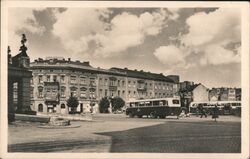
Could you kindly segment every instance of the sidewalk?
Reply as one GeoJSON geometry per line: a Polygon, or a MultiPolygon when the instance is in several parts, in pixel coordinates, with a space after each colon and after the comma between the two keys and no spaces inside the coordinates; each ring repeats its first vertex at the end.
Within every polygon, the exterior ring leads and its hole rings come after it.
{"type": "MultiPolygon", "coordinates": [[[[201,119],[200,116],[192,115],[189,116],[191,117],[187,117],[181,118],[180,116],[179,120],[188,121],[214,121],[214,118],[213,120],[211,115],[206,117],[203,116],[201,119]]],[[[227,122],[241,122],[241,117],[230,115],[220,115],[219,118],[215,119],[218,121],[216,122],[222,122],[220,121],[227,122]]]]}

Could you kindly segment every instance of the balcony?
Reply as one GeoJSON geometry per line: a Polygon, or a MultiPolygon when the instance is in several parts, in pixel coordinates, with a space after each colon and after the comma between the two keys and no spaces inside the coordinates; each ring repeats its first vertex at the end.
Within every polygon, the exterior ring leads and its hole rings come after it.
{"type": "Polygon", "coordinates": [[[110,85],[109,88],[110,91],[116,91],[117,90],[117,86],[114,86],[110,85]]]}

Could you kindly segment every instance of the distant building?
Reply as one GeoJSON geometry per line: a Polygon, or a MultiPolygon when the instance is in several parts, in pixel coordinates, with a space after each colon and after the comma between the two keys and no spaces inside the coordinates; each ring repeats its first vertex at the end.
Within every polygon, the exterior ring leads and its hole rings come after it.
{"type": "Polygon", "coordinates": [[[176,83],[171,79],[161,74],[152,73],[141,70],[132,70],[125,68],[115,68],[107,69],[95,68],[90,65],[89,62],[71,61],[71,59],[66,60],[63,58],[54,58],[52,57],[44,59],[39,58],[30,64],[33,76],[32,82],[32,109],[40,113],[56,113],[67,114],[69,110],[66,103],[67,99],[71,96],[76,96],[79,100],[79,105],[77,108],[78,113],[90,111],[91,103],[94,103],[94,108],[98,108],[98,104],[101,98],[105,97],[112,98],[118,96],[127,101],[134,99],[151,98],[156,98],[173,97],[176,90],[176,83]]]}
{"type": "Polygon", "coordinates": [[[212,101],[232,101],[241,100],[241,88],[230,88],[223,87],[219,88],[213,88],[210,90],[209,91],[209,100],[212,101]]]}
{"type": "Polygon", "coordinates": [[[192,91],[193,95],[193,102],[208,101],[209,99],[208,94],[209,96],[209,89],[203,85],[201,84],[197,84],[199,85],[196,85],[192,91]]]}
{"type": "Polygon", "coordinates": [[[181,103],[182,107],[186,107],[188,108],[191,102],[196,101],[194,102],[203,101],[208,101],[209,96],[209,92],[208,88],[204,86],[205,85],[198,83],[200,84],[194,84],[194,82],[186,81],[180,83],[180,88],[179,92],[181,99],[181,103]]]}

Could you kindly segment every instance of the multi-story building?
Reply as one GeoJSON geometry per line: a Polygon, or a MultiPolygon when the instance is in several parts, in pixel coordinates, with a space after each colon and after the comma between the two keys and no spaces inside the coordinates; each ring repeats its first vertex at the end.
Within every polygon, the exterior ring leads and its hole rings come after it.
{"type": "Polygon", "coordinates": [[[208,101],[209,89],[202,84],[201,83],[197,84],[194,84],[194,82],[185,81],[180,83],[180,91],[181,103],[183,107],[187,107],[188,108],[190,103],[193,102],[195,102],[208,101]]]}
{"type": "Polygon", "coordinates": [[[32,88],[32,109],[41,113],[56,113],[67,114],[69,111],[66,101],[71,96],[76,96],[79,100],[79,105],[77,108],[78,112],[88,112],[93,104],[95,108],[98,108],[98,103],[101,98],[106,97],[112,98],[113,97],[118,96],[122,98],[126,101],[133,99],[150,98],[154,98],[173,97],[174,94],[175,82],[162,74],[158,74],[142,71],[117,68],[105,69],[95,68],[90,65],[89,62],[71,61],[71,59],[66,60],[63,58],[49,58],[43,59],[39,58],[30,64],[33,75],[33,78],[31,82],[32,88]]]}
{"type": "Polygon", "coordinates": [[[241,88],[230,88],[222,87],[220,88],[212,88],[209,92],[209,100],[212,101],[230,101],[241,100],[241,88]]]}

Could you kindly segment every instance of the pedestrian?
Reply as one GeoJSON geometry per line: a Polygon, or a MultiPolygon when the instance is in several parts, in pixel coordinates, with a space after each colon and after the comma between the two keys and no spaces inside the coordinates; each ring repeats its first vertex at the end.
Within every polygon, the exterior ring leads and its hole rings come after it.
{"type": "Polygon", "coordinates": [[[200,118],[204,117],[203,116],[203,114],[206,118],[207,117],[205,109],[204,110],[203,106],[200,107],[201,111],[201,115],[200,118]]]}
{"type": "Polygon", "coordinates": [[[220,117],[219,116],[218,113],[219,115],[219,110],[216,104],[214,108],[213,107],[213,112],[212,119],[215,119],[215,122],[217,122],[216,119],[220,117]]]}
{"type": "Polygon", "coordinates": [[[200,107],[201,109],[201,105],[199,103],[198,106],[196,108],[196,117],[198,117],[201,111],[200,107]]]}

